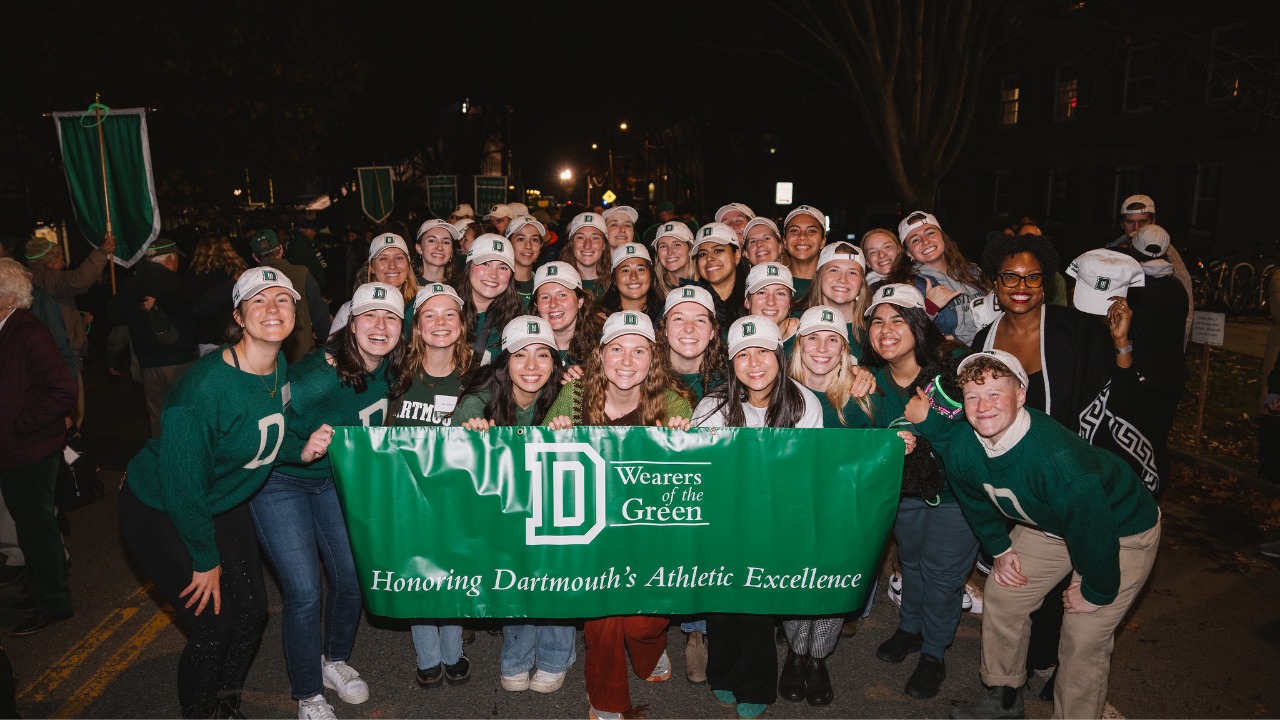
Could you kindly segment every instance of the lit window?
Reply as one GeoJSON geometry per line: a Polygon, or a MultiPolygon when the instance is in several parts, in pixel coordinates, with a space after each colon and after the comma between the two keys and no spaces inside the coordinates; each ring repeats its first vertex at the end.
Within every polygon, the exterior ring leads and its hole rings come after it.
{"type": "Polygon", "coordinates": [[[1158,49],[1155,44],[1129,49],[1127,60],[1124,109],[1127,113],[1152,109],[1158,88],[1158,49]]]}
{"type": "Polygon", "coordinates": [[[1055,95],[1054,117],[1056,121],[1068,120],[1076,116],[1078,105],[1078,80],[1074,65],[1068,64],[1058,65],[1055,95]]]}
{"type": "Polygon", "coordinates": [[[1002,79],[1001,94],[1001,125],[1007,127],[1016,125],[1018,121],[1019,95],[1018,76],[1009,76],[1002,79]]]}

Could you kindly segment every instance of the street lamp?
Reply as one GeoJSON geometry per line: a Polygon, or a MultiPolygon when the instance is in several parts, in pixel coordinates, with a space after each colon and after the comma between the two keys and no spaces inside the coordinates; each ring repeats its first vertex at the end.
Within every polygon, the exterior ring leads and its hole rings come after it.
{"type": "Polygon", "coordinates": [[[598,148],[598,145],[595,143],[594,142],[591,146],[592,149],[594,150],[598,148]]]}
{"type": "Polygon", "coordinates": [[[620,129],[626,131],[628,126],[625,122],[620,124],[620,129]]]}
{"type": "Polygon", "coordinates": [[[572,179],[571,171],[566,168],[560,174],[560,179],[567,181],[572,179]]]}

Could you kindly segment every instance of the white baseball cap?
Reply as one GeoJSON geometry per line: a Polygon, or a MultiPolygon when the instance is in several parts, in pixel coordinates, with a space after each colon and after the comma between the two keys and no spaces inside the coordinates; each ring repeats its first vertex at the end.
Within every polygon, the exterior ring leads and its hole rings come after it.
{"type": "Polygon", "coordinates": [[[864,315],[869,317],[873,312],[876,306],[887,303],[896,305],[900,307],[925,309],[924,296],[911,284],[887,284],[878,289],[873,297],[871,302],[864,315]]]}
{"type": "Polygon", "coordinates": [[[527,205],[523,203],[508,203],[507,206],[513,213],[515,217],[528,216],[530,215],[529,209],[527,205]]]}
{"type": "Polygon", "coordinates": [[[776,262],[764,262],[753,266],[749,272],[746,283],[746,291],[749,296],[770,285],[777,284],[785,286],[794,293],[795,289],[793,275],[786,266],[776,262]]]}
{"type": "Polygon", "coordinates": [[[512,220],[507,227],[505,234],[506,238],[511,238],[514,234],[528,225],[533,225],[537,230],[540,237],[546,236],[546,228],[541,222],[528,215],[521,215],[512,220]]]}
{"type": "Polygon", "coordinates": [[[812,206],[804,205],[800,205],[789,212],[784,221],[784,227],[790,224],[792,219],[801,214],[806,214],[812,216],[825,230],[826,224],[826,216],[820,211],[812,206]]]}
{"type": "Polygon", "coordinates": [[[415,240],[420,240],[425,233],[436,228],[445,228],[455,242],[461,238],[462,232],[456,225],[440,219],[431,219],[424,222],[418,229],[415,236],[415,240]]]}
{"type": "Polygon", "coordinates": [[[1153,224],[1148,224],[1138,229],[1132,239],[1132,246],[1137,252],[1152,258],[1163,256],[1167,251],[1170,244],[1170,238],[1167,232],[1160,226],[1153,224]]]}
{"type": "Polygon", "coordinates": [[[672,220],[659,226],[658,230],[654,239],[653,244],[656,246],[658,240],[664,237],[672,237],[690,244],[694,243],[694,234],[684,222],[672,220]]]}
{"type": "Polygon", "coordinates": [[[1122,204],[1121,204],[1120,214],[1156,213],[1154,202],[1149,196],[1138,194],[1126,198],[1122,204]],[[1133,204],[1137,204],[1141,203],[1143,207],[1138,209],[1129,210],[1128,207],[1133,204]]]}
{"type": "Polygon", "coordinates": [[[759,347],[768,350],[775,350],[783,344],[778,326],[771,320],[763,316],[753,315],[748,315],[740,318],[731,325],[728,334],[728,357],[731,361],[741,350],[751,347],[759,347]]]}
{"type": "Polygon", "coordinates": [[[609,316],[604,325],[603,332],[599,345],[603,346],[623,335],[630,334],[635,334],[643,336],[652,342],[656,342],[656,336],[651,320],[646,313],[638,311],[619,311],[609,316]]]}
{"type": "Polygon", "coordinates": [[[473,265],[477,265],[492,260],[501,260],[514,270],[515,265],[514,254],[509,241],[502,236],[492,233],[485,233],[476,238],[468,250],[467,261],[473,265]]]}
{"type": "Polygon", "coordinates": [[[999,309],[995,292],[972,299],[970,305],[970,312],[973,317],[978,328],[982,328],[991,325],[1004,312],[999,309]]]}
{"type": "Polygon", "coordinates": [[[899,223],[898,230],[898,236],[901,242],[905,243],[908,234],[914,229],[926,225],[932,225],[941,229],[939,222],[934,215],[926,212],[914,212],[909,214],[899,223]]]}
{"type": "Polygon", "coordinates": [[[1072,261],[1066,272],[1076,280],[1072,303],[1078,309],[1086,313],[1105,316],[1113,303],[1109,298],[1117,296],[1127,298],[1128,288],[1145,286],[1145,274],[1139,262],[1130,256],[1107,249],[1096,249],[1087,252],[1072,261]]]}
{"type": "Polygon", "coordinates": [[[569,226],[568,231],[569,238],[571,238],[577,231],[583,227],[591,227],[597,229],[603,234],[607,234],[607,228],[601,216],[601,215],[589,212],[587,213],[582,213],[574,217],[569,226]]]}
{"type": "Polygon", "coordinates": [[[355,291],[350,302],[349,313],[353,317],[375,309],[381,309],[391,312],[403,320],[404,316],[404,301],[403,296],[397,288],[388,284],[377,282],[361,284],[355,291]]]}
{"type": "Polygon", "coordinates": [[[801,315],[797,332],[797,336],[802,336],[823,330],[831,331],[847,339],[847,325],[840,310],[831,306],[823,305],[818,305],[810,308],[801,315]]]}
{"type": "Polygon", "coordinates": [[[758,216],[750,219],[743,229],[743,235],[744,241],[753,227],[762,225],[768,227],[777,238],[782,236],[775,222],[769,218],[762,216],[758,216]]]}
{"type": "Polygon", "coordinates": [[[285,274],[277,269],[269,267],[256,267],[243,272],[234,285],[232,295],[233,306],[238,307],[243,300],[250,298],[271,287],[282,287],[287,289],[296,301],[302,298],[285,274]]]}
{"type": "Polygon", "coordinates": [[[459,239],[474,221],[473,218],[468,217],[466,218],[462,218],[451,224],[458,230],[459,239]]]}
{"type": "Polygon", "coordinates": [[[620,213],[630,219],[633,224],[639,220],[639,214],[635,209],[629,206],[619,205],[604,211],[601,217],[607,222],[613,215],[620,213]]]}
{"type": "Polygon", "coordinates": [[[611,266],[616,268],[620,263],[627,259],[635,257],[639,257],[652,264],[652,259],[650,254],[646,248],[642,245],[637,243],[627,243],[620,246],[613,251],[611,258],[611,266]]]}
{"type": "Polygon", "coordinates": [[[470,204],[461,203],[453,213],[453,216],[459,218],[474,218],[474,212],[470,204]]]}
{"type": "Polygon", "coordinates": [[[439,295],[445,295],[450,297],[456,301],[461,308],[463,305],[463,301],[457,293],[455,289],[449,285],[441,283],[427,283],[420,287],[414,299],[414,305],[415,313],[429,298],[439,295]]]}
{"type": "Polygon", "coordinates": [[[404,252],[406,258],[411,258],[410,252],[406,241],[401,237],[394,233],[383,233],[373,238],[369,251],[369,260],[371,261],[375,259],[384,251],[391,248],[398,248],[404,252]]]}
{"type": "Polygon", "coordinates": [[[713,319],[715,318],[715,307],[714,300],[710,292],[700,286],[688,285],[674,288],[667,294],[664,305],[663,314],[664,318],[676,305],[687,302],[694,302],[707,309],[713,319]]]}
{"type": "Polygon", "coordinates": [[[851,243],[840,241],[841,242],[830,243],[822,249],[819,256],[818,268],[834,260],[845,260],[852,261],[858,264],[865,273],[866,267],[866,261],[860,249],[851,243]],[[838,252],[837,247],[841,245],[845,245],[852,248],[852,252],[838,252]]]}
{"type": "Polygon", "coordinates": [[[985,356],[990,357],[1008,368],[1019,382],[1022,387],[1028,387],[1029,378],[1020,361],[1013,354],[1002,350],[992,349],[972,353],[961,360],[957,367],[957,375],[967,365],[979,357],[985,356]]]}
{"type": "Polygon", "coordinates": [[[348,324],[351,314],[350,309],[351,305],[351,301],[347,301],[341,305],[335,314],[330,326],[328,337],[331,338],[339,331],[348,324]]]}
{"type": "Polygon", "coordinates": [[[503,204],[497,204],[492,206],[485,219],[500,218],[506,218],[513,219],[517,216],[510,206],[503,204]]]}
{"type": "Polygon", "coordinates": [[[583,284],[579,272],[569,263],[554,260],[543,265],[535,272],[533,290],[535,294],[541,286],[548,283],[557,283],[569,289],[583,289],[583,284]]]}
{"type": "Polygon", "coordinates": [[[700,228],[694,241],[694,249],[707,242],[732,245],[741,248],[741,242],[736,232],[732,228],[725,224],[717,222],[712,222],[700,228]]]}
{"type": "Polygon", "coordinates": [[[730,203],[718,209],[715,215],[715,222],[722,222],[724,217],[728,212],[735,211],[740,212],[747,216],[748,220],[755,218],[755,214],[747,205],[740,203],[730,203]]]}
{"type": "Polygon", "coordinates": [[[545,344],[553,351],[557,350],[556,340],[550,327],[541,317],[534,315],[524,315],[515,318],[506,324],[501,335],[501,347],[503,351],[514,353],[532,344],[545,344]]]}

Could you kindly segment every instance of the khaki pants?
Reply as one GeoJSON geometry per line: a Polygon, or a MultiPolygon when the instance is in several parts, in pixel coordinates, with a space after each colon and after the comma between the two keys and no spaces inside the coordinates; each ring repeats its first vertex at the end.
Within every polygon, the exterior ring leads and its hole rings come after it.
{"type": "Polygon", "coordinates": [[[142,378],[149,416],[151,437],[159,439],[161,430],[161,414],[168,391],[194,363],[188,362],[180,365],[164,366],[141,369],[142,378]]]}
{"type": "MultiPolygon", "coordinates": [[[[1054,694],[1054,718],[1101,718],[1105,703],[1115,631],[1147,579],[1156,558],[1160,536],[1160,522],[1147,531],[1120,539],[1120,588],[1115,601],[1091,613],[1065,614],[1059,648],[1059,665],[1054,694]]],[[[1023,587],[1005,587],[991,579],[984,591],[980,677],[985,685],[1019,687],[1026,682],[1025,660],[1030,636],[1030,613],[1046,602],[1062,602],[1062,598],[1044,596],[1070,572],[1075,582],[1081,579],[1074,571],[1065,542],[1045,535],[1042,531],[1019,525],[1010,534],[1013,550],[1019,554],[1022,574],[1029,580],[1023,587]]]]}

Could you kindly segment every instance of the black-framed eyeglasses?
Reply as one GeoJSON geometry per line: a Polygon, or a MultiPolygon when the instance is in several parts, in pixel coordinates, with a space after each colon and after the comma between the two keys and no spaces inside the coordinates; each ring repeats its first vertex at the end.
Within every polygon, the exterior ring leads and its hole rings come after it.
{"type": "Polygon", "coordinates": [[[1000,280],[1002,285],[1007,288],[1016,288],[1023,281],[1028,288],[1038,288],[1042,287],[1045,275],[1041,273],[1034,273],[1026,275],[1022,275],[1011,272],[1002,272],[997,275],[1000,280]]]}

